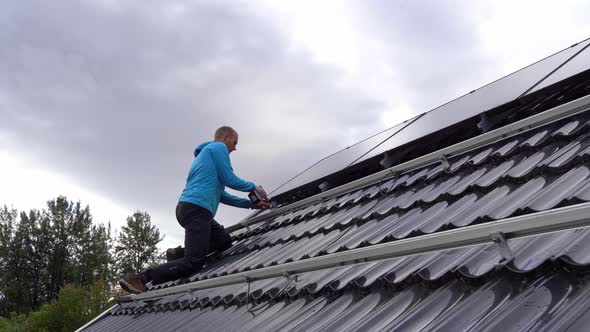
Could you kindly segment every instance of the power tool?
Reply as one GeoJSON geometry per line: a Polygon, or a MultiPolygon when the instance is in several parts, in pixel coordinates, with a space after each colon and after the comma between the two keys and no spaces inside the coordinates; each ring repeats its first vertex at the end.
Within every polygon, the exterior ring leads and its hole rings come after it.
{"type": "Polygon", "coordinates": [[[267,199],[267,198],[258,193],[255,189],[254,191],[251,191],[248,195],[249,198],[254,205],[258,204],[261,201],[267,199]]]}

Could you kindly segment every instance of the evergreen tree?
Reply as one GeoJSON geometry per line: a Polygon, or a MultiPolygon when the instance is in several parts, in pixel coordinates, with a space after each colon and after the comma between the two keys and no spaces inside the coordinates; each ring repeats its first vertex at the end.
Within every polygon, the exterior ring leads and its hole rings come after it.
{"type": "Polygon", "coordinates": [[[151,216],[146,212],[137,211],[126,219],[126,225],[122,227],[117,239],[117,244],[115,248],[118,270],[119,274],[125,274],[129,272],[137,272],[145,269],[156,262],[158,258],[158,251],[157,244],[163,239],[157,227],[151,224],[151,216]]]}
{"type": "Polygon", "coordinates": [[[18,248],[20,261],[19,265],[27,268],[21,272],[21,283],[17,286],[25,288],[29,296],[27,300],[28,309],[37,309],[46,301],[46,292],[45,288],[48,278],[47,268],[49,259],[47,255],[49,247],[50,231],[47,219],[42,217],[42,214],[36,210],[31,210],[28,215],[22,211],[15,238],[19,240],[18,248]]]}
{"type": "Polygon", "coordinates": [[[10,254],[13,246],[14,231],[17,215],[17,211],[13,209],[8,209],[5,204],[1,210],[0,208],[0,272],[0,292],[2,292],[2,301],[0,301],[0,315],[4,316],[8,316],[9,313],[16,310],[16,303],[12,300],[17,293],[12,286],[12,278],[16,273],[16,266],[14,266],[15,261],[12,259],[10,254]]]}
{"type": "Polygon", "coordinates": [[[51,238],[49,248],[49,258],[48,267],[49,279],[46,287],[48,300],[56,299],[60,289],[70,280],[67,279],[68,269],[71,258],[68,254],[69,240],[68,224],[73,220],[73,206],[65,197],[61,196],[56,199],[48,201],[47,204],[48,209],[45,215],[49,220],[51,231],[51,238]]]}
{"type": "MultiPolygon", "coordinates": [[[[0,271],[5,271],[6,267],[9,247],[12,240],[13,234],[14,224],[16,220],[17,215],[17,211],[13,209],[8,209],[5,204],[1,210],[0,208],[0,271]]],[[[0,287],[1,285],[2,276],[0,276],[0,287]]]]}
{"type": "Polygon", "coordinates": [[[0,290],[4,298],[0,303],[0,315],[6,316],[12,311],[18,314],[27,313],[56,298],[61,288],[68,283],[87,289],[97,280],[113,281],[115,276],[112,252],[111,226],[93,225],[89,206],[83,208],[80,202],[75,203],[68,201],[66,197],[61,196],[48,202],[46,211],[31,210],[28,214],[21,212],[20,220],[16,223],[17,211],[5,207],[0,210],[0,280],[0,290]]]}
{"type": "Polygon", "coordinates": [[[117,238],[116,247],[110,225],[94,224],[89,207],[69,201],[63,195],[47,202],[47,207],[42,210],[31,210],[27,213],[4,207],[0,210],[0,314],[0,326],[22,326],[30,323],[27,328],[42,326],[49,331],[55,328],[67,330],[102,311],[111,293],[113,283],[119,273],[142,270],[158,259],[157,245],[162,239],[156,226],[152,225],[150,215],[139,211],[128,217],[117,238]],[[81,300],[80,311],[69,313],[62,312],[81,300]],[[32,315],[30,321],[26,318],[32,311],[42,309],[32,315]],[[60,315],[70,317],[64,320],[57,320],[60,315]],[[43,321],[49,322],[48,316],[53,323],[46,325],[43,321]],[[66,284],[72,285],[62,292],[66,284]],[[115,265],[115,253],[118,259],[115,265]],[[58,295],[63,298],[57,301],[58,295]]]}

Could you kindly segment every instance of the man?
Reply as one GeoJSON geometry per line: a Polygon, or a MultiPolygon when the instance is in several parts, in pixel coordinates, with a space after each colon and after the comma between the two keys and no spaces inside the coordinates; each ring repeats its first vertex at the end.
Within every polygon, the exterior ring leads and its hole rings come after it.
{"type": "Polygon", "coordinates": [[[185,256],[181,258],[160,265],[138,274],[130,274],[119,282],[122,288],[131,293],[139,293],[144,292],[146,283],[158,284],[192,275],[202,269],[207,253],[216,251],[221,252],[231,247],[231,236],[213,218],[220,202],[232,206],[244,208],[268,208],[270,204],[265,198],[254,206],[249,200],[229,194],[224,190],[226,186],[239,191],[247,192],[256,191],[262,197],[266,197],[265,190],[251,182],[243,180],[234,174],[230,163],[229,154],[235,150],[238,143],[238,133],[231,127],[223,126],[216,130],[213,142],[206,142],[199,145],[194,152],[194,157],[185,186],[176,208],[176,217],[179,223],[185,230],[185,256]]]}

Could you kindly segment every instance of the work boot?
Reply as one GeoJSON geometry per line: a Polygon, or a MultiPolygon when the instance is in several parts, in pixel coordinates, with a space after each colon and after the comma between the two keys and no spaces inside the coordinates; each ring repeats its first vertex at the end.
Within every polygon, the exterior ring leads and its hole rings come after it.
{"type": "Polygon", "coordinates": [[[130,293],[137,294],[145,292],[146,290],[144,278],[138,274],[133,274],[129,273],[126,278],[119,279],[119,285],[125,290],[130,293]]]}
{"type": "Polygon", "coordinates": [[[180,246],[179,246],[175,248],[168,248],[166,252],[166,256],[167,262],[169,262],[184,257],[184,255],[185,249],[180,246]]]}

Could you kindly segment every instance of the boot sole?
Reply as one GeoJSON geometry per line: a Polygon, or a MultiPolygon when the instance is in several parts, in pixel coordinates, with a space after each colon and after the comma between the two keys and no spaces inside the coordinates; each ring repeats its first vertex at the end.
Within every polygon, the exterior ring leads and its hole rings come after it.
{"type": "Polygon", "coordinates": [[[135,294],[139,294],[145,292],[138,289],[124,279],[120,279],[119,281],[119,285],[126,291],[129,293],[135,294]]]}

